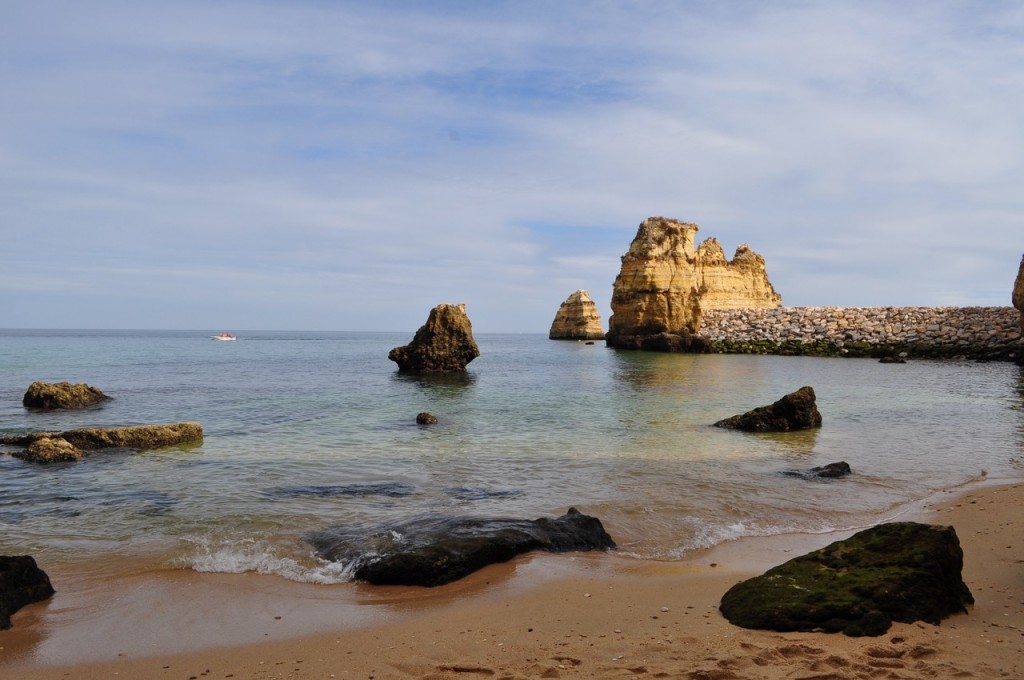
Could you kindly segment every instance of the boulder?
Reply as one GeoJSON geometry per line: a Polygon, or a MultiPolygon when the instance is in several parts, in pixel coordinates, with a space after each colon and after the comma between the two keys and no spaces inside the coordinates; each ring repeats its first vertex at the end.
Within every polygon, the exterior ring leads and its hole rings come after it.
{"type": "Polygon", "coordinates": [[[438,419],[430,413],[426,412],[422,412],[416,415],[416,423],[422,425],[429,425],[438,423],[438,419]]]}
{"type": "Polygon", "coordinates": [[[824,478],[837,478],[846,476],[852,474],[851,466],[844,461],[840,461],[822,466],[814,467],[808,470],[791,470],[783,471],[782,474],[787,476],[800,477],[805,479],[824,478]]]}
{"type": "Polygon", "coordinates": [[[355,563],[354,575],[356,579],[379,585],[413,585],[431,587],[455,581],[489,564],[507,561],[520,554],[536,550],[552,552],[607,550],[616,546],[598,519],[570,508],[565,515],[554,519],[542,518],[535,520],[468,518],[422,518],[401,524],[384,527],[367,535],[338,528],[315,534],[311,540],[319,556],[329,560],[355,563]]]}
{"type": "Polygon", "coordinates": [[[465,309],[465,305],[440,304],[431,310],[427,321],[416,333],[410,344],[392,349],[387,358],[397,363],[401,372],[430,373],[458,372],[465,370],[468,363],[481,354],[472,334],[472,326],[465,309]]]}
{"type": "Polygon", "coordinates": [[[82,383],[72,384],[68,382],[50,383],[38,381],[31,384],[23,397],[23,405],[28,408],[47,409],[71,409],[82,408],[94,405],[110,398],[97,388],[82,383]]]}
{"type": "Polygon", "coordinates": [[[920,621],[938,625],[943,618],[965,610],[974,600],[962,577],[963,556],[957,535],[952,527],[901,522],[880,525],[771,569],[764,574],[733,586],[722,598],[720,612],[733,624],[741,627],[786,632],[795,631],[842,632],[850,636],[881,635],[889,629],[893,621],[908,623],[920,621]]]}
{"type": "Polygon", "coordinates": [[[717,427],[754,432],[777,432],[808,429],[820,427],[822,423],[822,418],[816,406],[816,396],[812,387],[806,386],[783,397],[771,405],[760,407],[743,414],[724,419],[713,424],[717,427]]]}
{"type": "Polygon", "coordinates": [[[65,460],[77,460],[90,451],[107,448],[128,448],[140,450],[153,449],[177,445],[203,442],[202,426],[194,421],[159,425],[144,425],[110,428],[87,428],[54,433],[41,432],[24,435],[0,437],[0,444],[20,446],[25,449],[11,454],[16,457],[33,462],[47,463],[65,460]]]}
{"type": "Polygon", "coordinates": [[[561,304],[549,330],[549,339],[558,340],[599,340],[605,337],[597,307],[587,291],[581,289],[573,293],[561,304]]]}
{"type": "Polygon", "coordinates": [[[25,605],[46,600],[55,593],[47,574],[39,568],[32,556],[0,556],[0,631],[11,628],[11,615],[25,605]]]}
{"type": "MultiPolygon", "coordinates": [[[[702,311],[711,309],[772,308],[781,306],[781,299],[767,278],[764,259],[745,245],[738,247],[732,261],[727,260],[719,242],[713,238],[707,239],[695,248],[694,238],[699,226],[663,217],[651,217],[643,222],[622,261],[620,272],[614,283],[611,305],[612,309],[606,341],[609,347],[628,349],[643,349],[643,337],[664,334],[677,335],[684,338],[699,333],[702,311]]],[[[669,345],[678,349],[655,351],[690,351],[686,342],[669,345]]],[[[666,347],[665,343],[659,342],[654,347],[666,347]]]]}
{"type": "Polygon", "coordinates": [[[17,457],[33,462],[46,463],[71,461],[80,460],[85,453],[66,440],[60,437],[44,437],[31,441],[23,454],[17,457]]]}

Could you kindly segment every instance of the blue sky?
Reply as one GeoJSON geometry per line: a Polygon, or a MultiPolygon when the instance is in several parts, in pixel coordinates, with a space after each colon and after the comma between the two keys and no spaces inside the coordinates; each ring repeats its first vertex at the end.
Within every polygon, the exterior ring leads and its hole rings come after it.
{"type": "Polygon", "coordinates": [[[477,332],[546,332],[561,301],[578,288],[590,290],[605,322],[620,258],[644,218],[660,214],[700,224],[698,238],[717,237],[729,255],[743,242],[766,257],[769,276],[786,305],[1007,305],[1024,245],[1024,13],[1019,2],[657,2],[443,2],[0,0],[0,327],[363,330],[414,331],[438,302],[464,302],[477,332]]]}

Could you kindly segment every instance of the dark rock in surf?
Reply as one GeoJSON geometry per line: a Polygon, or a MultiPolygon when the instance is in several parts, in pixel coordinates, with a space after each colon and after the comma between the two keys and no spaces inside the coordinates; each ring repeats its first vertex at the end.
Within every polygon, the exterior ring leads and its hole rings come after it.
{"type": "Polygon", "coordinates": [[[40,569],[32,556],[0,556],[0,630],[10,629],[12,625],[10,616],[25,605],[46,600],[55,592],[46,573],[40,569]]]}
{"type": "Polygon", "coordinates": [[[815,467],[808,470],[791,470],[783,471],[782,474],[787,476],[800,477],[805,479],[822,478],[837,478],[849,475],[853,472],[847,462],[841,461],[821,466],[815,467]]]}
{"type": "Polygon", "coordinates": [[[459,372],[465,370],[466,365],[481,354],[472,334],[472,326],[463,304],[441,304],[432,309],[425,324],[419,328],[410,344],[393,348],[387,358],[397,363],[401,372],[434,373],[459,372]]]}
{"type": "Polygon", "coordinates": [[[757,408],[751,411],[716,422],[714,426],[724,428],[755,432],[777,432],[808,429],[820,427],[822,423],[822,418],[816,406],[816,396],[812,387],[805,386],[770,405],[757,408]]]}
{"type": "Polygon", "coordinates": [[[438,419],[430,413],[426,412],[422,412],[416,415],[416,423],[422,425],[429,425],[438,423],[438,419]]]}
{"type": "Polygon", "coordinates": [[[431,587],[450,583],[490,564],[508,561],[517,555],[536,550],[552,552],[607,550],[616,546],[598,519],[570,508],[566,514],[555,519],[543,518],[535,520],[468,518],[423,518],[382,528],[369,534],[354,532],[343,527],[321,532],[310,538],[319,556],[329,560],[356,562],[355,579],[379,585],[413,585],[431,587]]]}
{"type": "Polygon", "coordinates": [[[905,359],[901,357],[895,356],[885,356],[879,359],[879,363],[886,364],[903,364],[907,363],[905,359]]]}
{"type": "Polygon", "coordinates": [[[906,623],[922,621],[936,625],[948,615],[966,611],[966,605],[973,603],[973,597],[962,578],[963,554],[954,527],[901,522],[880,525],[860,532],[849,538],[772,568],[764,574],[733,586],[722,598],[720,611],[732,624],[746,628],[778,631],[841,632],[851,636],[876,636],[885,633],[894,621],[906,623]]]}
{"type": "Polygon", "coordinates": [[[100,390],[84,383],[72,384],[68,382],[50,383],[36,381],[30,385],[23,397],[23,406],[28,408],[52,410],[59,409],[75,409],[88,407],[111,399],[100,390]]]}

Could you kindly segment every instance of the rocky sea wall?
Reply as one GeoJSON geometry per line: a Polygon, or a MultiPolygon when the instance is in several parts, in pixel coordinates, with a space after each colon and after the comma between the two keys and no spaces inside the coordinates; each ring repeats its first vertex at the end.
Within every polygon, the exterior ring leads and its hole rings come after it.
{"type": "Polygon", "coordinates": [[[778,307],[770,309],[707,310],[703,313],[700,334],[710,341],[715,350],[730,353],[840,356],[905,356],[931,358],[963,357],[993,360],[1016,360],[1024,351],[1021,344],[1021,313],[1012,307],[778,307]]]}

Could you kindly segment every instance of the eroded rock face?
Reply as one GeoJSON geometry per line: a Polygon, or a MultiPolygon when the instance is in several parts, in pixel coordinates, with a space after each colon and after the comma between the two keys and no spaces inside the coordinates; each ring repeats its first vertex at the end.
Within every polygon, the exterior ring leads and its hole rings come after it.
{"type": "Polygon", "coordinates": [[[465,370],[468,363],[481,354],[472,334],[472,325],[466,313],[465,305],[440,304],[431,310],[427,321],[416,333],[413,340],[410,344],[392,349],[388,355],[389,359],[396,362],[401,372],[433,373],[456,372],[465,370]]]}
{"type": "Polygon", "coordinates": [[[747,628],[780,631],[805,631],[842,632],[851,636],[876,636],[887,632],[893,621],[911,623],[919,620],[936,625],[946,616],[963,611],[975,600],[962,579],[963,553],[953,527],[904,522],[879,525],[773,568],[762,575],[737,584],[722,597],[720,611],[732,624],[747,628]]]}
{"type": "Polygon", "coordinates": [[[358,580],[380,585],[414,585],[432,587],[455,581],[489,564],[507,561],[520,554],[535,550],[554,552],[602,550],[614,548],[615,544],[598,519],[571,508],[562,517],[531,520],[458,517],[452,518],[423,518],[379,529],[368,534],[341,527],[321,532],[310,538],[320,557],[330,560],[356,563],[354,574],[358,580]]]}
{"type": "Polygon", "coordinates": [[[24,435],[0,437],[0,444],[25,447],[23,451],[13,452],[13,456],[32,462],[46,463],[80,459],[88,452],[106,448],[129,448],[139,450],[153,449],[183,444],[201,443],[203,439],[203,429],[199,423],[191,422],[106,428],[89,428],[53,433],[41,432],[24,435]]]}
{"type": "Polygon", "coordinates": [[[1024,336],[1024,255],[1022,258],[1012,294],[1012,305],[1021,312],[1021,331],[1024,336]]]}
{"type": "Polygon", "coordinates": [[[23,405],[30,408],[49,409],[71,409],[88,407],[106,400],[110,398],[101,391],[84,383],[72,384],[68,382],[52,383],[38,381],[31,384],[23,397],[23,405]]]}
{"type": "Polygon", "coordinates": [[[756,408],[746,413],[727,418],[713,424],[717,427],[754,432],[778,432],[808,429],[822,426],[822,418],[816,406],[816,396],[812,387],[805,386],[770,405],[756,408]]]}
{"type": "Polygon", "coordinates": [[[549,338],[559,340],[599,340],[605,337],[597,307],[587,291],[581,289],[571,294],[560,306],[549,331],[549,338]]]}
{"type": "Polygon", "coordinates": [[[622,261],[622,266],[613,286],[612,309],[606,341],[611,347],[634,348],[641,343],[634,338],[662,334],[696,334],[700,329],[702,310],[741,308],[768,308],[781,306],[781,299],[767,279],[764,259],[745,245],[740,245],[731,261],[727,260],[719,242],[713,238],[707,239],[696,249],[694,239],[699,226],[662,217],[652,217],[643,222],[622,261]]]}
{"type": "Polygon", "coordinates": [[[55,592],[46,573],[41,570],[31,556],[23,555],[21,556],[0,556],[0,631],[11,628],[11,615],[23,606],[48,599],[55,592]]]}

